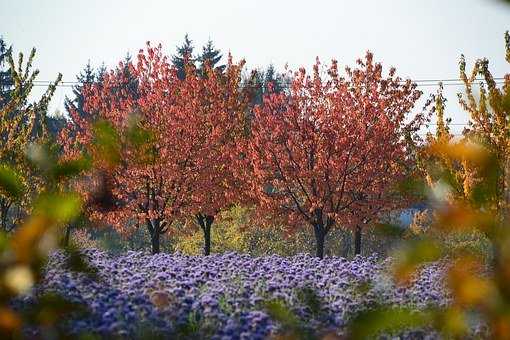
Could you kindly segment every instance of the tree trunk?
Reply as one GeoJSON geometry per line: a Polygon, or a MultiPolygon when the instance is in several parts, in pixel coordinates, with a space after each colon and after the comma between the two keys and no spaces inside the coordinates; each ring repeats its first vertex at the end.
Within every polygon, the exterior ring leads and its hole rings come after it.
{"type": "Polygon", "coordinates": [[[204,236],[204,255],[206,256],[210,255],[211,251],[211,227],[214,221],[214,216],[210,215],[197,214],[196,217],[197,221],[203,232],[204,236]]]}
{"type": "Polygon", "coordinates": [[[149,232],[149,234],[151,238],[151,246],[152,254],[158,254],[160,251],[160,237],[162,233],[161,226],[161,220],[157,219],[147,219],[146,224],[147,222],[147,228],[149,232]]]}
{"type": "Polygon", "coordinates": [[[317,224],[315,225],[314,226],[314,230],[316,241],[316,256],[321,259],[322,259],[324,255],[325,239],[326,233],[322,224],[317,224]]]}
{"type": "Polygon", "coordinates": [[[210,255],[211,249],[211,229],[209,224],[204,231],[204,255],[206,256],[210,255]]]}
{"type": "Polygon", "coordinates": [[[1,215],[1,224],[2,230],[6,232],[10,231],[7,225],[8,214],[10,205],[3,200],[2,201],[0,205],[1,207],[0,211],[1,215]]]}
{"type": "Polygon", "coordinates": [[[63,241],[63,246],[66,247],[69,245],[71,233],[71,224],[68,224],[66,227],[65,233],[63,241]]]}
{"type": "Polygon", "coordinates": [[[350,231],[345,232],[344,230],[344,233],[342,237],[342,247],[341,256],[345,258],[346,258],[350,255],[351,251],[352,236],[350,232],[350,231]]]}
{"type": "Polygon", "coordinates": [[[160,233],[159,231],[155,231],[151,236],[151,240],[152,254],[158,254],[160,251],[160,233]]]}
{"type": "Polygon", "coordinates": [[[360,226],[356,226],[355,231],[355,255],[360,255],[361,253],[362,238],[362,234],[361,227],[360,226]]]}

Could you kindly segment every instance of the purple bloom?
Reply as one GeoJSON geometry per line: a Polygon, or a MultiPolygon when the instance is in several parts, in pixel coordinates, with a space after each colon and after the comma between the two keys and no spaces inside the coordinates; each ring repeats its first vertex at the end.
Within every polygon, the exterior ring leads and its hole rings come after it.
{"type": "Polygon", "coordinates": [[[361,310],[377,303],[384,303],[422,308],[433,305],[440,306],[448,304],[449,300],[442,277],[445,268],[440,264],[431,265],[423,269],[412,286],[404,288],[395,287],[385,272],[386,263],[374,257],[357,257],[350,261],[342,258],[328,257],[322,260],[306,255],[299,255],[288,258],[273,256],[255,258],[245,255],[231,253],[205,257],[164,254],[152,255],[140,252],[130,251],[121,256],[114,257],[97,250],[84,250],[85,257],[98,269],[100,280],[93,281],[81,274],[68,272],[65,268],[65,260],[62,253],[56,253],[50,258],[43,283],[37,290],[55,292],[86,305],[91,313],[86,319],[69,319],[69,332],[74,333],[85,331],[95,332],[105,336],[136,337],[140,330],[146,328],[158,331],[166,337],[180,338],[180,333],[215,339],[265,339],[281,327],[278,320],[271,320],[264,301],[279,300],[308,326],[314,329],[343,331],[350,317],[361,310]]]}

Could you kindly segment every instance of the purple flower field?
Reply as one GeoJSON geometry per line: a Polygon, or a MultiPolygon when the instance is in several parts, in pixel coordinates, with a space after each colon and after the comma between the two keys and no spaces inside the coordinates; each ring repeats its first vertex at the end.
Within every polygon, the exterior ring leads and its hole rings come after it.
{"type": "Polygon", "coordinates": [[[442,271],[437,264],[424,268],[411,287],[399,288],[394,286],[385,271],[385,264],[374,257],[357,257],[351,261],[342,258],[330,257],[322,260],[306,255],[301,255],[289,258],[274,256],[256,258],[232,253],[205,257],[170,254],[151,255],[138,252],[128,252],[122,256],[114,257],[98,250],[85,250],[86,257],[98,270],[98,279],[93,279],[66,269],[63,254],[54,254],[48,264],[44,281],[39,290],[57,292],[72,301],[85,304],[90,311],[86,319],[70,317],[64,326],[73,332],[91,332],[104,337],[116,336],[145,337],[149,336],[230,339],[263,339],[281,330],[282,324],[270,317],[267,301],[275,301],[289,309],[299,322],[311,331],[334,331],[341,335],[349,319],[354,314],[378,303],[383,303],[420,308],[447,304],[448,300],[441,278],[442,271]]]}

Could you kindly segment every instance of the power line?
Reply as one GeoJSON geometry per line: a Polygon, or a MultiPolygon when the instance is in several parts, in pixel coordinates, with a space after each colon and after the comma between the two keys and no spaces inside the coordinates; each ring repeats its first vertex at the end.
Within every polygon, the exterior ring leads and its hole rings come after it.
{"type": "MultiPolygon", "coordinates": [[[[60,84],[55,85],[58,87],[63,87],[72,88],[76,85],[70,85],[60,84]]],[[[34,87],[46,87],[50,85],[50,83],[46,84],[33,84],[34,87]]]]}
{"type": "MultiPolygon", "coordinates": [[[[67,83],[69,84],[60,84],[60,83],[56,85],[57,87],[68,88],[73,88],[74,86],[79,85],[79,83],[73,84],[67,83]]],[[[417,88],[424,87],[436,87],[439,85],[437,84],[417,84],[417,88]]],[[[461,86],[465,85],[462,83],[446,83],[442,85],[444,86],[442,87],[451,86],[461,86]]],[[[46,87],[52,84],[50,83],[37,83],[32,85],[35,87],[46,87]]],[[[505,84],[505,82],[495,82],[496,85],[501,85],[505,84]]],[[[257,86],[256,85],[248,87],[258,88],[261,86],[257,86]]],[[[247,87],[249,86],[244,86],[247,87]]]]}
{"type": "MultiPolygon", "coordinates": [[[[443,125],[453,126],[451,125],[458,126],[465,126],[469,125],[469,122],[464,122],[466,123],[452,123],[446,124],[446,123],[443,125]]],[[[439,124],[435,123],[430,123],[427,125],[433,125],[435,126],[439,124]]]]}
{"type": "MultiPolygon", "coordinates": [[[[425,79],[411,80],[411,83],[416,83],[418,87],[427,86],[437,86],[439,82],[443,83],[443,86],[459,86],[464,85],[463,79],[457,78],[450,78],[448,79],[425,79]]],[[[56,86],[65,87],[71,87],[75,85],[80,85],[83,83],[76,81],[62,81],[56,86]]],[[[53,81],[45,80],[33,80],[34,86],[47,86],[53,83],[53,81]]],[[[497,77],[493,79],[496,84],[504,84],[506,79],[505,77],[497,77]]],[[[483,78],[477,78],[472,81],[472,83],[479,82],[486,83],[486,80],[483,78]]],[[[400,83],[406,83],[408,80],[401,80],[400,83]]]]}
{"type": "MultiPolygon", "coordinates": [[[[458,78],[448,78],[446,79],[419,79],[415,81],[411,80],[412,83],[416,83],[418,87],[428,87],[437,86],[441,82],[445,86],[461,86],[465,85],[462,79],[458,78]]],[[[77,85],[82,85],[82,83],[75,81],[61,81],[56,87],[72,88],[77,85]]],[[[53,81],[45,80],[33,80],[33,86],[48,86],[53,83],[53,81]]],[[[497,77],[493,79],[496,85],[506,84],[506,77],[497,77]]],[[[463,123],[449,123],[448,126],[469,126],[469,122],[465,122],[463,123]]],[[[476,78],[470,83],[475,83],[476,86],[478,82],[486,83],[486,80],[483,78],[476,78]]],[[[429,123],[428,126],[437,126],[437,123],[429,123]]],[[[401,83],[407,82],[407,80],[402,80],[401,83]]],[[[258,87],[260,86],[254,85],[252,87],[258,87]]],[[[457,134],[453,136],[460,136],[460,134],[457,134]]]]}
{"type": "MultiPolygon", "coordinates": [[[[427,84],[417,84],[417,87],[435,87],[439,85],[437,84],[435,84],[429,83],[427,84]]],[[[466,84],[462,83],[443,83],[443,86],[463,86],[466,84]]],[[[495,81],[495,84],[500,85],[505,84],[505,82],[503,81],[495,81]]],[[[477,85],[479,84],[474,84],[477,85]]]]}
{"type": "MultiPolygon", "coordinates": [[[[429,82],[436,82],[434,83],[443,82],[443,83],[450,82],[455,82],[464,81],[460,78],[451,78],[447,79],[418,79],[413,82],[419,83],[424,82],[428,83],[429,82]]],[[[496,81],[500,80],[504,80],[507,78],[503,77],[497,77],[495,78],[492,79],[496,81]]],[[[472,81],[486,81],[486,79],[484,78],[476,78],[472,81]]]]}

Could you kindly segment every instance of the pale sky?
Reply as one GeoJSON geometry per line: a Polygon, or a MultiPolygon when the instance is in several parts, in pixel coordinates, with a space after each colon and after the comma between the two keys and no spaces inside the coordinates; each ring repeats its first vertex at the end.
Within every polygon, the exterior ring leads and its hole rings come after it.
{"type": "MultiPolygon", "coordinates": [[[[168,53],[174,53],[176,44],[181,44],[185,33],[189,34],[199,49],[210,37],[223,52],[231,51],[236,59],[245,58],[250,68],[273,64],[280,69],[287,63],[292,69],[313,64],[317,55],[324,63],[335,57],[341,65],[351,65],[368,50],[374,52],[376,60],[382,62],[385,67],[395,66],[400,77],[415,79],[441,79],[458,77],[458,61],[461,53],[465,53],[469,66],[478,57],[489,57],[494,76],[499,77],[510,72],[510,68],[504,59],[504,32],[510,29],[510,6],[494,0],[413,0],[329,1],[325,0],[303,1],[272,0],[164,1],[93,0],[81,1],[59,0],[0,0],[0,35],[18,51],[28,52],[34,45],[38,50],[35,66],[41,70],[39,80],[53,80],[60,71],[65,81],[74,81],[76,75],[90,59],[91,64],[113,66],[129,52],[134,55],[149,40],[154,43],[161,43],[168,53]]],[[[446,91],[449,101],[447,108],[454,122],[464,123],[468,117],[459,109],[455,93],[463,89],[458,86],[447,86],[446,91]]],[[[52,108],[62,108],[65,94],[70,92],[70,88],[59,88],[52,103],[52,108]]],[[[421,87],[425,97],[437,87],[421,87]]]]}

